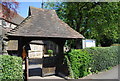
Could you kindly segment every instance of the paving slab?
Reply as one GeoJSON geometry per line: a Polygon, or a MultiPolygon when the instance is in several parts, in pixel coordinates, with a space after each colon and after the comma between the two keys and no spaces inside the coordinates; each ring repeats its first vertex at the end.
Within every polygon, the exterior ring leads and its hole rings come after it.
{"type": "Polygon", "coordinates": [[[118,67],[120,67],[120,65],[118,66],[116,66],[109,70],[100,72],[97,74],[91,74],[81,79],[118,79],[118,67]]]}
{"type": "Polygon", "coordinates": [[[36,76],[29,77],[28,79],[65,79],[63,78],[58,76],[52,75],[54,76],[48,76],[44,77],[36,76]]]}

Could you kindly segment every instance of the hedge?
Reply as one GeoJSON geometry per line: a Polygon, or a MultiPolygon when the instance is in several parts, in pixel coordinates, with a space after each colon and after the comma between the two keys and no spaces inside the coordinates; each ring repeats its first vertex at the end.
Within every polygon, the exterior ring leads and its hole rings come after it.
{"type": "Polygon", "coordinates": [[[70,73],[71,76],[69,77],[76,78],[77,78],[85,76],[89,74],[90,73],[89,69],[89,65],[91,58],[91,54],[90,54],[87,52],[83,50],[77,49],[73,50],[70,51],[72,52],[69,52],[67,56],[65,56],[67,60],[68,65],[70,73]]]}
{"type": "Polygon", "coordinates": [[[22,65],[22,61],[21,57],[6,55],[0,55],[0,79],[3,80],[17,80],[18,81],[23,79],[23,74],[22,65]]]}
{"type": "Polygon", "coordinates": [[[92,62],[91,63],[91,67],[90,65],[91,69],[91,72],[97,73],[96,72],[111,68],[112,67],[119,64],[120,62],[118,58],[119,57],[120,57],[118,53],[119,53],[118,50],[119,52],[118,48],[119,50],[119,46],[113,46],[109,47],[95,47],[83,49],[87,51],[91,54],[93,54],[92,58],[93,58],[92,62]]]}
{"type": "Polygon", "coordinates": [[[119,64],[120,64],[120,59],[118,62],[118,57],[120,57],[120,55],[118,53],[119,50],[118,50],[120,47],[118,46],[113,46],[109,47],[96,47],[81,49],[74,49],[70,51],[70,52],[65,55],[65,58],[68,64],[70,75],[73,75],[69,77],[78,78],[80,78],[89,74],[90,73],[95,73],[103,70],[108,69],[119,64]]]}

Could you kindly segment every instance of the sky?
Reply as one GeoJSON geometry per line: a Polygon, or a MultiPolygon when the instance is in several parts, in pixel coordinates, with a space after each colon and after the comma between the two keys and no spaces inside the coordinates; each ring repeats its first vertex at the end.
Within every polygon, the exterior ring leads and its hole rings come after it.
{"type": "MultiPolygon", "coordinates": [[[[22,17],[24,17],[24,18],[28,16],[28,9],[29,9],[29,6],[37,7],[37,8],[41,8],[41,2],[43,2],[43,0],[16,0],[17,2],[19,2],[19,8],[17,10],[19,15],[21,15],[22,17]],[[34,1],[36,1],[35,3],[34,1]],[[25,2],[25,1],[27,1],[25,2]],[[30,2],[31,1],[31,2],[30,2]]],[[[50,1],[50,0],[44,0],[44,2],[50,1]]],[[[57,1],[57,0],[53,0],[53,2],[57,1]]],[[[59,0],[58,1],[59,1],[59,0]]]]}
{"type": "Polygon", "coordinates": [[[36,8],[41,8],[41,2],[19,2],[19,8],[17,10],[19,15],[20,15],[25,18],[26,16],[27,18],[28,14],[29,6],[38,7],[36,8]]]}

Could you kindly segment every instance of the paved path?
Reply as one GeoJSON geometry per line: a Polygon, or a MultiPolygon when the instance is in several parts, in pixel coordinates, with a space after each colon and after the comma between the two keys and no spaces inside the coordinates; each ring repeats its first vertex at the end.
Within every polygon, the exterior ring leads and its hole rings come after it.
{"type": "MultiPolygon", "coordinates": [[[[41,77],[41,73],[40,75],[41,71],[41,66],[42,68],[41,63],[37,63],[37,62],[33,63],[35,62],[30,62],[29,65],[29,79],[63,79],[63,78],[56,76],[52,75],[54,76],[51,76],[41,77]]],[[[118,66],[116,66],[111,69],[111,70],[100,72],[97,74],[91,74],[81,79],[118,79],[118,66]]],[[[41,61],[37,61],[39,62],[41,61]]],[[[119,66],[120,68],[120,65],[119,66]]]]}
{"type": "Polygon", "coordinates": [[[53,76],[55,75],[51,76],[47,76],[45,77],[35,76],[30,77],[27,79],[64,79],[64,78],[57,76],[53,76]]]}
{"type": "MultiPolygon", "coordinates": [[[[28,79],[33,79],[31,80],[38,79],[64,79],[64,78],[57,76],[54,75],[50,76],[41,77],[42,73],[41,75],[42,68],[41,70],[42,66],[42,61],[39,57],[39,59],[33,59],[29,60],[29,64],[28,69],[29,67],[29,75],[28,79]]],[[[25,69],[25,66],[23,64],[23,69],[25,69]]]]}
{"type": "MultiPolygon", "coordinates": [[[[89,75],[81,79],[118,79],[118,66],[113,67],[111,70],[101,72],[97,74],[89,75]]],[[[119,66],[120,68],[120,65],[119,66]]]]}

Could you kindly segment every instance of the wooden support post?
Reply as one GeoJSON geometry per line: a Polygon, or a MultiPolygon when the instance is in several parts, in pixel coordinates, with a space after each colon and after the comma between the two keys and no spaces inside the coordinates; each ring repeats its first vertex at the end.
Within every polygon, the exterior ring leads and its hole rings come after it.
{"type": "Polygon", "coordinates": [[[29,72],[28,65],[28,55],[25,59],[25,81],[27,81],[29,76],[29,72]]]}
{"type": "MultiPolygon", "coordinates": [[[[22,57],[23,50],[23,46],[25,46],[26,43],[24,38],[24,41],[23,38],[20,38],[18,41],[18,56],[21,56],[22,57]]],[[[25,60],[25,72],[24,70],[25,77],[25,81],[27,81],[29,76],[28,65],[28,49],[27,51],[24,47],[25,51],[26,55],[25,60]]]]}
{"type": "Polygon", "coordinates": [[[82,39],[76,39],[75,48],[76,49],[82,49],[82,39]]]}
{"type": "Polygon", "coordinates": [[[61,42],[55,41],[53,42],[57,42],[56,43],[58,46],[58,52],[59,52],[56,58],[57,59],[56,62],[57,60],[56,69],[56,74],[59,75],[59,73],[61,70],[64,57],[64,49],[63,49],[65,42],[65,40],[61,40],[61,42]]]}
{"type": "Polygon", "coordinates": [[[22,38],[19,38],[18,43],[18,56],[22,57],[23,45],[23,43],[22,38]]]}

